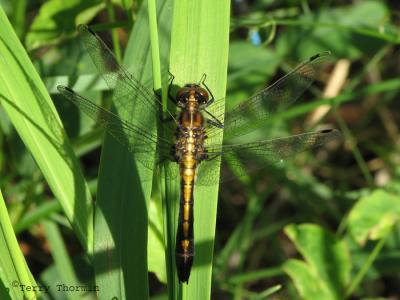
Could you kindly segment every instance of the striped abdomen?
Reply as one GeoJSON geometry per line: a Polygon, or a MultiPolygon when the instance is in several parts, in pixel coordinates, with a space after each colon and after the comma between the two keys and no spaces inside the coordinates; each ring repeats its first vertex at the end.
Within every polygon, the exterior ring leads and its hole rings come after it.
{"type": "Polygon", "coordinates": [[[181,183],[180,205],[178,227],[176,239],[176,250],[175,250],[177,270],[179,279],[182,282],[187,282],[188,280],[193,262],[194,253],[193,214],[193,195],[194,181],[197,163],[192,155],[185,155],[180,163],[181,183]]]}
{"type": "Polygon", "coordinates": [[[180,114],[180,122],[181,126],[178,130],[178,138],[175,147],[176,151],[175,155],[179,164],[181,181],[180,206],[178,228],[176,238],[176,244],[175,255],[177,271],[180,282],[188,282],[193,262],[194,256],[193,203],[194,203],[193,194],[195,178],[198,164],[203,154],[205,135],[203,125],[203,117],[197,109],[197,103],[190,100],[187,109],[180,114]]]}

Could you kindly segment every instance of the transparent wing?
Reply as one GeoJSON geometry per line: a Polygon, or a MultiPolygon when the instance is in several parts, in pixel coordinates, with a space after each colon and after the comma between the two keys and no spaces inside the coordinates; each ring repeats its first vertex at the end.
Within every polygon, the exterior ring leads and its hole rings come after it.
{"type": "MultiPolygon", "coordinates": [[[[109,88],[114,90],[113,100],[122,104],[118,106],[122,109],[130,106],[123,104],[129,101],[135,101],[136,109],[142,109],[143,115],[156,116],[161,116],[160,113],[161,102],[155,95],[153,91],[151,91],[144,86],[128,71],[119,64],[111,51],[103,41],[86,25],[79,25],[78,29],[83,40],[83,44],[86,50],[89,54],[94,64],[102,76],[109,87],[109,88]]],[[[165,112],[177,123],[175,116],[168,111],[165,112]]]]}
{"type": "Polygon", "coordinates": [[[339,131],[334,129],[327,129],[327,130],[305,133],[288,137],[242,144],[230,145],[211,145],[207,147],[208,159],[201,162],[198,170],[197,185],[211,185],[238,177],[247,175],[253,171],[263,168],[266,164],[279,162],[294,157],[297,153],[321,146],[327,142],[334,139],[338,139],[342,136],[339,131]],[[218,160],[222,160],[222,164],[227,164],[234,174],[220,174],[220,169],[218,166],[218,160]]]}
{"type": "Polygon", "coordinates": [[[131,152],[135,154],[135,158],[139,161],[146,167],[150,169],[154,168],[155,159],[155,154],[157,150],[159,156],[159,160],[172,159],[170,154],[173,144],[153,134],[147,129],[142,128],[121,118],[109,111],[97,105],[88,99],[76,93],[70,88],[63,86],[57,86],[59,92],[90,117],[97,122],[97,124],[107,131],[111,135],[131,152]]]}
{"type": "MultiPolygon", "coordinates": [[[[210,109],[218,119],[224,122],[224,139],[228,140],[241,135],[246,134],[259,127],[269,119],[274,113],[284,109],[295,102],[309,87],[320,73],[323,63],[327,61],[330,56],[330,52],[324,52],[313,56],[298,66],[289,73],[268,87],[262,90],[230,111],[226,112],[225,117],[222,112],[224,107],[224,99],[219,100],[210,105],[210,109]]],[[[211,141],[219,133],[219,129],[211,126],[208,127],[208,135],[211,141]]]]}

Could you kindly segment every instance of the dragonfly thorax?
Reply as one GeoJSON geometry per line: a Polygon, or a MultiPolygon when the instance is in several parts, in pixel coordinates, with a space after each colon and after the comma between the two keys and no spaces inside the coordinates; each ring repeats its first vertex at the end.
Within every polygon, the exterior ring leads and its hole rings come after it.
{"type": "Polygon", "coordinates": [[[178,91],[176,99],[179,107],[189,109],[193,109],[197,110],[199,106],[203,106],[207,104],[209,97],[208,92],[198,84],[186,84],[185,86],[178,91]]]}

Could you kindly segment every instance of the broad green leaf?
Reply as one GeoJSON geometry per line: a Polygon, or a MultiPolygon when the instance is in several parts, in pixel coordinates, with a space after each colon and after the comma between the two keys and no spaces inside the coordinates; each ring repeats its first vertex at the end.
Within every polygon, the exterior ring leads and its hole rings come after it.
{"type": "MultiPolygon", "coordinates": [[[[206,83],[217,100],[225,97],[229,39],[230,1],[226,0],[218,1],[213,0],[195,1],[176,0],[174,7],[170,61],[170,71],[175,77],[174,84],[181,86],[188,83],[199,82],[203,74],[207,74],[206,83]]],[[[183,295],[188,299],[209,299],[211,291],[211,279],[215,229],[217,209],[218,189],[218,182],[215,186],[201,187],[195,185],[194,196],[194,229],[195,251],[194,263],[188,285],[183,288],[183,295]]],[[[171,213],[167,216],[176,224],[176,215],[171,213]]],[[[167,199],[166,201],[178,203],[179,199],[167,199]]],[[[175,244],[174,238],[169,236],[169,243],[175,244]]],[[[210,104],[209,110],[213,113],[213,108],[210,104]]],[[[175,275],[174,282],[178,281],[175,275]]],[[[172,260],[171,264],[176,264],[172,260]]]]}
{"type": "Polygon", "coordinates": [[[373,193],[360,199],[351,210],[348,220],[348,230],[351,235],[360,245],[364,245],[367,240],[376,240],[386,236],[388,233],[399,220],[400,216],[400,206],[399,195],[392,194],[382,190],[375,190],[373,193]]]}
{"type": "Polygon", "coordinates": [[[294,259],[290,259],[284,263],[284,271],[290,276],[294,283],[297,290],[302,298],[308,300],[315,299],[334,300],[341,299],[336,297],[326,284],[312,268],[306,263],[302,261],[294,259]]]}
{"type": "MultiPolygon", "coordinates": [[[[349,280],[351,264],[348,250],[344,242],[339,240],[331,233],[316,225],[308,224],[300,225],[289,225],[285,228],[285,232],[294,244],[297,250],[302,254],[309,269],[309,274],[315,274],[317,280],[322,281],[318,284],[326,287],[335,299],[343,299],[344,289],[349,280]]],[[[302,285],[307,284],[307,280],[298,275],[295,281],[304,281],[302,285]]],[[[305,299],[315,299],[310,297],[305,297],[305,299]]]]}
{"type": "Polygon", "coordinates": [[[29,150],[47,182],[51,190],[61,205],[65,214],[71,223],[84,248],[89,254],[92,252],[93,242],[92,206],[90,193],[68,139],[64,134],[61,123],[53,104],[44,85],[32,64],[28,56],[11,27],[3,11],[0,8],[0,102],[25,145],[29,150]]]}

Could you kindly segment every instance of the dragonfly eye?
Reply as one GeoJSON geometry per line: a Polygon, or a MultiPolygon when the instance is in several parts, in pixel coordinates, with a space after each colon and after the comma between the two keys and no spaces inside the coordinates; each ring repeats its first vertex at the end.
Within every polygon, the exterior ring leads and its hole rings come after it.
{"type": "Polygon", "coordinates": [[[196,90],[196,97],[198,101],[199,104],[202,105],[207,104],[209,97],[208,93],[204,88],[198,87],[196,90]]]}
{"type": "Polygon", "coordinates": [[[177,95],[176,98],[178,106],[183,107],[188,103],[188,101],[190,94],[190,88],[186,86],[179,90],[177,95]]]}
{"type": "Polygon", "coordinates": [[[199,93],[196,96],[196,98],[199,104],[202,105],[206,104],[208,100],[206,97],[203,97],[205,96],[199,93]]]}

